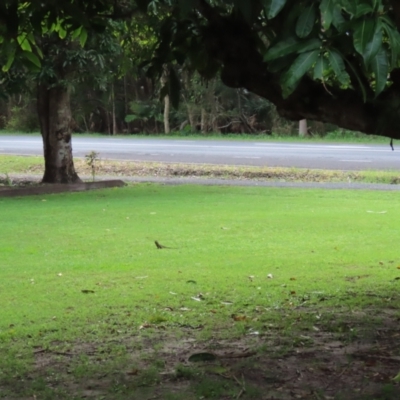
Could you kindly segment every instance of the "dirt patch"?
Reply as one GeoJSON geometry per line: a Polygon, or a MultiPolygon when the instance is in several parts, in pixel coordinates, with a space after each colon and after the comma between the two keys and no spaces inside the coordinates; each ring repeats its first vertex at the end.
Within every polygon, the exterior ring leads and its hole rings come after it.
{"type": "MultiPolygon", "coordinates": [[[[215,338],[200,340],[196,332],[187,328],[179,331],[179,340],[173,327],[163,326],[153,329],[134,331],[129,335],[91,343],[54,343],[45,348],[37,348],[33,350],[34,363],[31,372],[23,377],[16,377],[12,384],[16,391],[10,391],[10,387],[5,387],[10,399],[22,398],[17,391],[41,379],[45,389],[60,398],[148,399],[263,399],[267,400],[312,399],[371,399],[394,400],[400,398],[400,385],[393,378],[400,372],[399,319],[391,312],[382,314],[379,324],[366,324],[365,315],[351,315],[349,322],[354,332],[338,332],[323,325],[315,326],[313,330],[287,333],[274,329],[258,333],[252,332],[235,339],[218,339],[220,332],[215,332],[215,338]],[[190,355],[205,352],[214,356],[211,361],[189,362],[190,355]]],[[[340,314],[337,318],[342,321],[347,316],[340,314]]],[[[41,398],[39,390],[36,398],[41,398]]]]}
{"type": "MultiPolygon", "coordinates": [[[[129,177],[133,176],[138,177],[193,177],[212,178],[258,180],[294,182],[362,182],[366,180],[366,176],[363,172],[351,171],[302,169],[270,167],[255,167],[220,165],[193,164],[150,162],[116,161],[100,159],[95,162],[95,172],[96,176],[106,175],[106,176],[129,177]]],[[[387,172],[369,179],[377,183],[381,183],[400,184],[400,175],[395,172],[387,172]]],[[[75,167],[79,175],[85,175],[89,176],[94,172],[84,159],[74,159],[75,167]]],[[[43,166],[41,165],[33,165],[20,172],[26,173],[43,174],[43,166]]]]}
{"type": "Polygon", "coordinates": [[[21,183],[17,186],[2,186],[0,192],[0,197],[14,197],[34,195],[53,194],[67,192],[78,192],[91,190],[126,186],[124,182],[120,180],[105,180],[107,181],[89,182],[85,182],[69,184],[41,184],[30,181],[21,183]]]}

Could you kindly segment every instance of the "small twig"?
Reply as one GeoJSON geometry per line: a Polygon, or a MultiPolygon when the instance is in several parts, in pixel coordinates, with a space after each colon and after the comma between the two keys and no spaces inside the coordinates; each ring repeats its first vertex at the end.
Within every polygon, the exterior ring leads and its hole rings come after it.
{"type": "Polygon", "coordinates": [[[241,389],[236,398],[238,399],[246,392],[245,383],[243,375],[242,376],[242,382],[239,381],[235,375],[232,375],[234,379],[241,387],[241,389]]]}
{"type": "Polygon", "coordinates": [[[45,353],[47,352],[52,353],[56,355],[60,355],[65,356],[72,357],[77,354],[75,354],[67,352],[61,352],[48,349],[41,349],[34,351],[33,354],[38,354],[45,353]]]}
{"type": "Polygon", "coordinates": [[[334,96],[329,90],[326,85],[324,80],[322,80],[322,84],[327,93],[333,97],[334,96]]]}

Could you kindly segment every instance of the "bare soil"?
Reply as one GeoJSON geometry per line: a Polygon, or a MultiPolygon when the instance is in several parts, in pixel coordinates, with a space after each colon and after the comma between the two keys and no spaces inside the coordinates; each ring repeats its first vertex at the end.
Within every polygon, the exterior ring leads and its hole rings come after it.
{"type": "MultiPolygon", "coordinates": [[[[399,318],[393,309],[379,311],[379,322],[370,323],[370,315],[376,316],[377,310],[338,315],[339,324],[316,324],[310,331],[297,331],[295,326],[291,328],[290,334],[269,326],[257,334],[250,332],[242,337],[229,340],[218,339],[219,332],[215,332],[215,337],[205,341],[198,340],[199,327],[179,327],[179,340],[176,328],[162,325],[152,326],[98,343],[70,343],[66,352],[64,343],[55,343],[47,348],[34,348],[34,362],[32,370],[28,375],[14,380],[15,388],[21,388],[43,378],[47,387],[58,392],[57,398],[122,399],[256,399],[265,400],[314,399],[369,399],[396,400],[400,398],[400,387],[395,378],[400,370],[400,335],[399,318]],[[112,364],[115,354],[105,351],[110,343],[124,349],[124,361],[112,364]],[[204,352],[213,356],[215,360],[194,362],[188,361],[191,355],[204,352]],[[84,358],[88,369],[80,375],[76,370],[84,358]]],[[[6,398],[13,399],[20,398],[16,391],[14,398],[11,394],[6,398]]]]}

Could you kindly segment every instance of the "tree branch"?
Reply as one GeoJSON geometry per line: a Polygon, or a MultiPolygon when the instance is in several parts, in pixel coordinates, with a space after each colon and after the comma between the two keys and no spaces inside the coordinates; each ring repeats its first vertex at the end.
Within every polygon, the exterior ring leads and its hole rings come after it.
{"type": "Polygon", "coordinates": [[[394,84],[392,90],[387,90],[376,100],[372,98],[365,103],[359,91],[351,89],[344,90],[331,87],[326,88],[320,83],[314,81],[307,77],[303,78],[296,90],[287,99],[283,98],[282,91],[279,84],[280,75],[269,72],[268,68],[257,48],[253,33],[249,26],[239,20],[221,16],[214,19],[209,25],[204,36],[206,48],[211,58],[218,60],[222,64],[221,77],[224,83],[228,86],[236,88],[242,87],[269,100],[275,104],[280,115],[291,120],[307,119],[331,123],[346,129],[361,131],[368,134],[373,134],[400,139],[400,88],[394,84]],[[398,108],[392,104],[399,104],[398,108]]]}

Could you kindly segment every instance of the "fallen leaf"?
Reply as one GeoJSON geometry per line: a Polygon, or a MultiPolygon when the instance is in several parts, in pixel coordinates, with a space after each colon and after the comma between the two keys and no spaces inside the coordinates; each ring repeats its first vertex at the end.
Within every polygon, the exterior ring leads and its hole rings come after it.
{"type": "Polygon", "coordinates": [[[200,293],[196,296],[191,297],[192,300],[200,301],[204,300],[204,296],[200,293]]]}
{"type": "Polygon", "coordinates": [[[186,281],[186,283],[197,284],[197,282],[193,280],[190,280],[186,281]]]}
{"type": "Polygon", "coordinates": [[[196,353],[191,355],[188,359],[189,362],[197,362],[214,361],[218,358],[217,357],[214,353],[202,352],[204,353],[196,353]]]}
{"type": "Polygon", "coordinates": [[[238,315],[232,314],[231,317],[232,317],[234,321],[243,321],[247,320],[247,317],[244,315],[238,315]]]}
{"type": "Polygon", "coordinates": [[[273,279],[273,275],[272,274],[268,274],[267,277],[269,279],[273,279]]]}
{"type": "Polygon", "coordinates": [[[154,325],[147,323],[142,324],[140,327],[139,325],[139,330],[150,328],[154,327],[152,326],[154,325]]]}
{"type": "Polygon", "coordinates": [[[139,371],[138,369],[134,369],[132,370],[128,372],[127,371],[127,375],[135,376],[138,375],[139,371]]]}
{"type": "Polygon", "coordinates": [[[95,291],[91,290],[84,289],[80,291],[83,293],[86,294],[92,293],[95,293],[95,291]]]}

